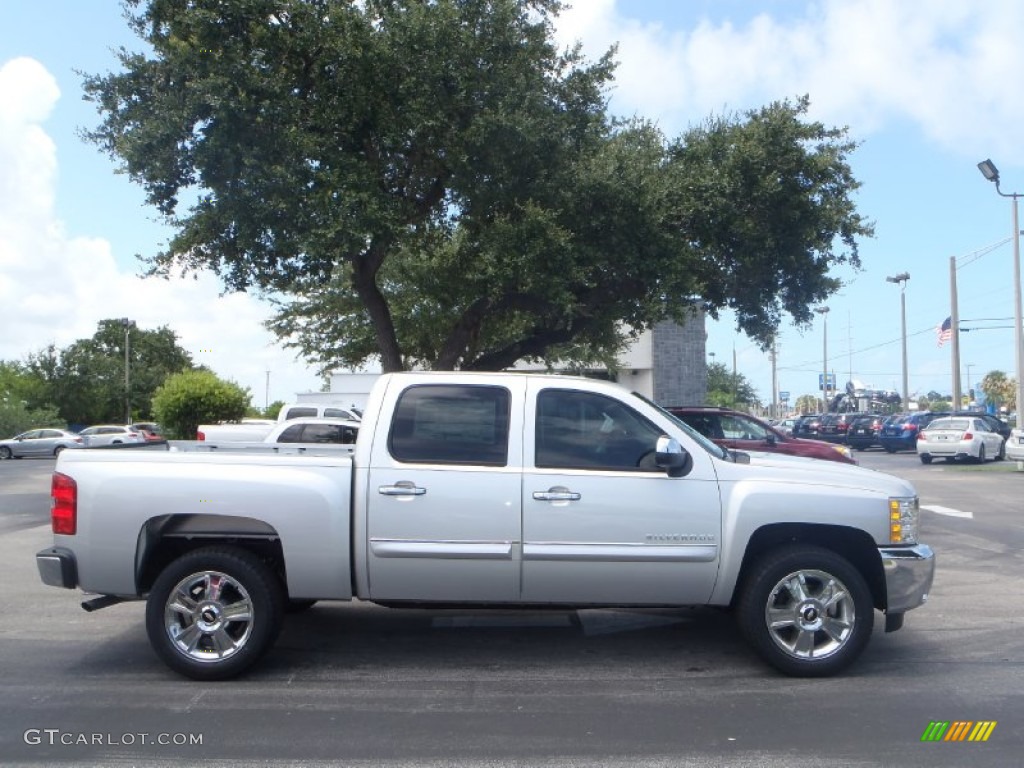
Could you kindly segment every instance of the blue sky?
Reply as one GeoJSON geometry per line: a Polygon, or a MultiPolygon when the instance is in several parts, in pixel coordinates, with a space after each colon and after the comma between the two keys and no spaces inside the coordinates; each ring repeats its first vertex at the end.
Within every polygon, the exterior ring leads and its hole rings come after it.
{"type": "MultiPolygon", "coordinates": [[[[962,333],[961,372],[965,388],[993,368],[1013,374],[1011,205],[978,173],[976,162],[990,157],[1000,169],[1004,191],[1024,191],[1024,146],[1015,138],[1024,124],[1024,90],[1013,86],[1024,62],[1018,39],[1024,28],[1024,4],[1006,0],[977,3],[900,0],[780,2],[637,0],[588,0],[565,12],[557,25],[560,41],[580,40],[593,57],[618,41],[619,72],[610,100],[615,113],[653,118],[670,137],[713,114],[751,109],[773,100],[810,95],[813,118],[845,127],[860,145],[851,162],[862,187],[857,198],[861,212],[876,223],[876,237],[861,243],[862,271],[839,271],[846,287],[828,302],[828,364],[843,384],[850,377],[877,388],[899,389],[901,380],[899,290],[884,277],[909,271],[906,293],[910,392],[951,391],[950,344],[938,349],[934,327],[950,314],[949,259],[962,257],[957,281],[963,327],[993,329],[962,333]],[[998,243],[1002,244],[973,261],[965,257],[998,243]]],[[[143,203],[142,191],[114,171],[114,162],[77,138],[76,129],[97,124],[95,109],[81,100],[81,72],[102,73],[116,65],[110,48],[136,47],[115,0],[10,2],[0,32],[0,305],[8,309],[0,342],[0,359],[18,359],[52,341],[60,345],[92,333],[101,318],[129,316],[145,327],[170,325],[196,360],[251,389],[256,404],[320,387],[316,375],[260,328],[269,308],[244,294],[220,297],[216,279],[141,280],[135,255],[157,252],[168,234],[143,203]]],[[[808,329],[783,326],[779,348],[779,383],[792,397],[815,391],[824,356],[821,322],[808,329]]],[[[769,359],[725,318],[709,325],[708,351],[730,365],[732,357],[766,402],[772,397],[769,359]]]]}

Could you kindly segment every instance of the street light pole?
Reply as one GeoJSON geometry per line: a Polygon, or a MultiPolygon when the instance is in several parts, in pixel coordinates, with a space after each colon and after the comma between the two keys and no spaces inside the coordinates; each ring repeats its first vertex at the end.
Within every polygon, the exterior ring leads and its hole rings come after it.
{"type": "Polygon", "coordinates": [[[906,320],[905,293],[906,283],[910,278],[909,273],[904,272],[896,275],[886,277],[886,281],[900,285],[901,293],[902,372],[903,410],[910,411],[909,399],[906,320]]]}
{"type": "Polygon", "coordinates": [[[830,309],[826,306],[816,307],[814,311],[822,315],[823,321],[823,368],[822,385],[823,399],[822,397],[823,406],[822,413],[828,412],[828,366],[827,343],[827,315],[830,309]]]}
{"type": "Polygon", "coordinates": [[[985,160],[977,164],[979,169],[986,179],[994,183],[999,196],[1012,198],[1012,209],[1014,268],[1013,275],[1015,320],[1014,328],[1017,427],[1022,426],[1021,410],[1024,405],[1024,318],[1022,318],[1022,305],[1020,263],[1020,235],[1018,211],[1018,203],[1019,193],[1003,193],[999,185],[999,172],[990,160],[985,160]]]}
{"type": "Polygon", "coordinates": [[[132,321],[128,318],[122,318],[121,322],[124,328],[125,342],[125,425],[131,424],[130,383],[130,338],[129,333],[132,321]]]}

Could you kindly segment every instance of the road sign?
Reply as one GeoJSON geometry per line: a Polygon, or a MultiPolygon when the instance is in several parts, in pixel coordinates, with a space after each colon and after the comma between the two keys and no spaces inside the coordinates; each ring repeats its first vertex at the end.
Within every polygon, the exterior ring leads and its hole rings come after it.
{"type": "Polygon", "coordinates": [[[784,402],[788,402],[790,395],[789,391],[779,391],[779,399],[784,402]]]}
{"type": "MultiPolygon", "coordinates": [[[[835,390],[835,381],[836,381],[834,372],[833,373],[828,374],[828,390],[835,390]]],[[[819,389],[822,389],[823,374],[819,373],[818,375],[819,383],[819,389]]]]}

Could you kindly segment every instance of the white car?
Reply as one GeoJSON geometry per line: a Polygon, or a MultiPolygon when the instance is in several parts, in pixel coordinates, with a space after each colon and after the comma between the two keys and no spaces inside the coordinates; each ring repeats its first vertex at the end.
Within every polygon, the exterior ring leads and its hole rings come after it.
{"type": "Polygon", "coordinates": [[[959,459],[972,459],[980,463],[989,458],[1001,461],[1006,455],[1003,438],[999,433],[992,430],[985,421],[979,418],[965,417],[943,417],[932,420],[919,434],[916,445],[917,452],[922,463],[930,464],[934,458],[941,457],[950,462],[959,459]]]}
{"type": "Polygon", "coordinates": [[[145,437],[136,429],[130,426],[118,425],[96,425],[87,428],[78,433],[83,440],[85,447],[91,447],[116,444],[139,443],[145,442],[145,437]]]}
{"type": "Polygon", "coordinates": [[[1017,428],[1012,430],[1005,444],[1005,454],[1008,459],[1016,461],[1024,461],[1024,428],[1017,428]]]}
{"type": "Polygon", "coordinates": [[[354,445],[359,431],[360,422],[348,419],[307,417],[294,419],[281,423],[272,430],[263,441],[267,443],[305,443],[354,445]]]}

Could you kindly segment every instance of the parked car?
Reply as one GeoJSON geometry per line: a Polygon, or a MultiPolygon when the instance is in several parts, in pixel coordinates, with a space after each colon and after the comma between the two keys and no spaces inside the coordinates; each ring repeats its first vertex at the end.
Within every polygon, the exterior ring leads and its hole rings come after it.
{"type": "Polygon", "coordinates": [[[1007,458],[1015,461],[1024,461],[1024,428],[1016,428],[1011,431],[1010,437],[1005,441],[1005,450],[1007,458]]]}
{"type": "Polygon", "coordinates": [[[1010,437],[1012,429],[1008,423],[994,414],[978,411],[954,411],[948,415],[955,416],[963,416],[979,418],[985,421],[989,428],[999,433],[1005,440],[1010,437]]]}
{"type": "Polygon", "coordinates": [[[793,428],[792,436],[800,438],[814,438],[818,435],[818,430],[822,414],[809,414],[800,418],[793,428]]]}
{"type": "Polygon", "coordinates": [[[130,426],[122,425],[95,425],[82,430],[79,434],[83,439],[85,447],[91,447],[115,444],[139,443],[145,442],[145,438],[140,431],[134,429],[130,426]]]}
{"type": "Polygon", "coordinates": [[[687,407],[666,407],[668,412],[720,446],[735,450],[777,453],[856,464],[848,447],[815,440],[810,440],[786,436],[755,417],[729,409],[699,406],[687,407]]]}
{"type": "Polygon", "coordinates": [[[141,432],[145,440],[153,442],[166,439],[162,432],[162,428],[158,424],[151,422],[136,422],[130,426],[137,431],[141,432]]]}
{"type": "Polygon", "coordinates": [[[785,436],[792,436],[794,427],[799,420],[799,418],[785,418],[771,425],[778,431],[782,432],[785,436]]]}
{"type": "Polygon", "coordinates": [[[354,445],[358,434],[360,423],[349,419],[307,418],[297,418],[280,424],[262,441],[268,443],[306,443],[354,445]]]}
{"type": "Polygon", "coordinates": [[[821,417],[818,428],[818,438],[829,442],[840,443],[846,443],[849,428],[854,419],[867,414],[850,412],[848,413],[828,413],[821,417]]]}
{"type": "Polygon", "coordinates": [[[43,428],[26,431],[6,440],[0,440],[0,459],[21,458],[31,456],[56,456],[63,450],[67,448],[80,448],[83,444],[83,440],[78,434],[65,430],[53,428],[43,428]]]}
{"type": "Polygon", "coordinates": [[[855,418],[848,428],[846,442],[853,449],[863,451],[878,444],[878,438],[881,428],[888,417],[884,415],[868,414],[855,418]]]}
{"type": "Polygon", "coordinates": [[[358,422],[361,418],[361,410],[352,406],[343,406],[336,404],[296,403],[282,406],[276,421],[281,422],[302,418],[327,418],[344,419],[358,422]]]}
{"type": "Polygon", "coordinates": [[[889,417],[883,425],[878,436],[878,442],[886,452],[893,453],[903,450],[915,451],[919,432],[929,425],[932,420],[939,417],[948,415],[948,412],[935,412],[923,411],[896,414],[889,417]]]}
{"type": "Polygon", "coordinates": [[[916,449],[922,463],[930,464],[935,457],[943,457],[946,461],[967,460],[972,459],[980,463],[987,459],[1002,460],[1005,456],[1005,443],[1002,436],[990,428],[986,421],[976,416],[966,417],[949,416],[935,419],[924,429],[920,431],[916,444],[916,449]]]}

